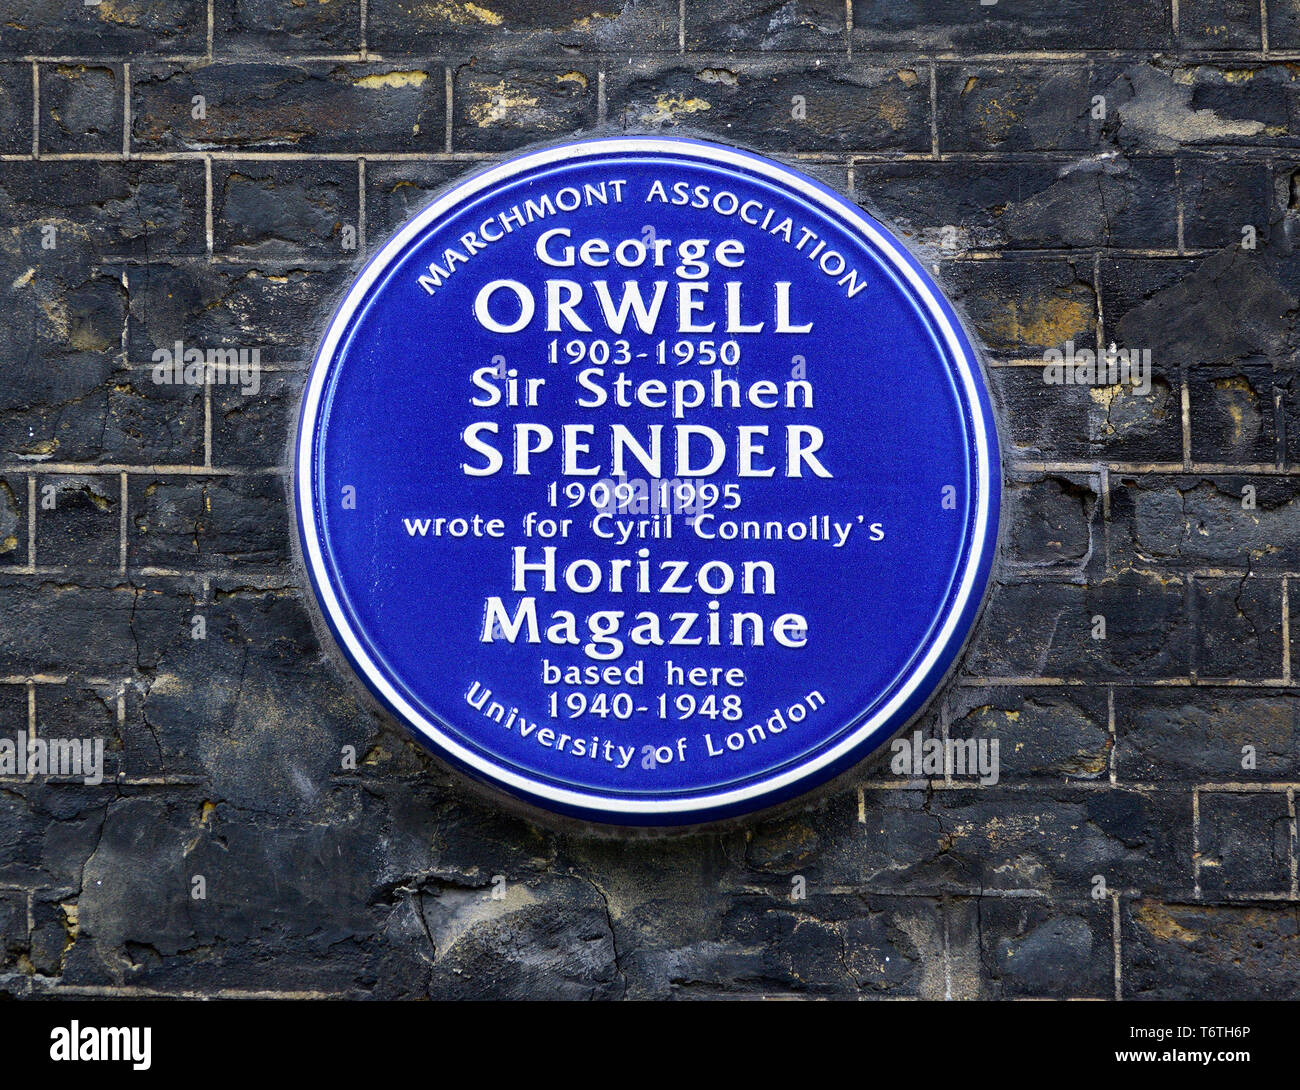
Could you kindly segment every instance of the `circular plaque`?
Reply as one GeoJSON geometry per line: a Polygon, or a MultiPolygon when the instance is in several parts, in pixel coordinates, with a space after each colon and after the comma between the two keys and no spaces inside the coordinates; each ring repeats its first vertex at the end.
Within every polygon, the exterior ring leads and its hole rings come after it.
{"type": "Polygon", "coordinates": [[[926,272],[878,222],[806,174],[745,151],[682,139],[612,137],[544,148],[483,171],[450,188],[397,233],[366,266],[333,316],[307,382],[296,445],[295,498],[303,555],[319,610],[345,657],[376,698],[440,758],[497,789],[551,812],[615,826],[691,825],[761,809],[801,794],[846,770],[916,715],[953,665],[979,612],[996,545],[1001,473],[994,417],[976,356],[954,313],[926,272]]]}

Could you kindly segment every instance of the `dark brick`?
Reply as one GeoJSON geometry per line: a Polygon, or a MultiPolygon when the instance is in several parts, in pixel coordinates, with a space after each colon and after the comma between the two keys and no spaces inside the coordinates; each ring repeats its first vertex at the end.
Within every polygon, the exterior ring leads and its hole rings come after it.
{"type": "Polygon", "coordinates": [[[1200,678],[1278,678],[1282,672],[1282,613],[1280,580],[1251,575],[1240,579],[1196,579],[1193,602],[1197,613],[1196,669],[1200,678]]]}
{"type": "Polygon", "coordinates": [[[730,50],[779,51],[802,50],[831,53],[844,51],[846,42],[846,6],[837,0],[767,0],[757,4],[751,3],[687,0],[685,29],[687,49],[708,51],[730,50]]]}
{"type": "Polygon", "coordinates": [[[0,685],[0,737],[12,739],[18,733],[27,733],[29,724],[27,685],[23,680],[0,685]]]}
{"type": "Polygon", "coordinates": [[[5,0],[0,5],[0,53],[9,54],[112,56],[140,51],[160,55],[204,52],[206,28],[206,0],[153,0],[146,4],[53,4],[46,0],[5,0]]]}
{"type": "Polygon", "coordinates": [[[288,559],[288,524],[278,513],[284,505],[284,485],[278,475],[261,473],[246,476],[224,477],[155,477],[143,474],[130,480],[128,520],[128,564],[131,568],[150,567],[187,570],[200,565],[220,570],[239,565],[280,565],[288,559]]]}
{"type": "Polygon", "coordinates": [[[1219,367],[1262,356],[1281,356],[1287,352],[1291,334],[1289,312],[1298,305],[1279,269],[1259,255],[1234,245],[1202,259],[1120,259],[1102,262],[1101,277],[1107,335],[1123,347],[1151,349],[1156,366],[1166,366],[1172,361],[1219,367]]]}
{"type": "Polygon", "coordinates": [[[854,50],[878,48],[912,49],[925,48],[995,51],[1078,49],[1084,42],[1091,49],[1161,49],[1171,43],[1172,29],[1167,4],[1154,0],[1125,3],[1120,0],[1071,0],[1046,6],[1029,0],[1000,0],[995,6],[954,0],[854,0],[854,50]]]}
{"type": "Polygon", "coordinates": [[[1199,881],[1204,896],[1289,893],[1294,818],[1289,811],[1285,792],[1237,793],[1202,791],[1199,795],[1199,881]]]}
{"type": "Polygon", "coordinates": [[[1293,999],[1300,995],[1296,967],[1300,962],[1300,913],[1293,904],[1233,907],[1167,903],[1152,898],[1123,903],[1123,997],[1178,1000],[1230,995],[1238,999],[1293,999]]]}
{"type": "Polygon", "coordinates": [[[1103,129],[1110,122],[1092,116],[1094,96],[1103,94],[1118,70],[1108,65],[1081,66],[1060,62],[1051,66],[944,64],[937,68],[937,116],[939,143],[941,151],[1017,151],[1084,152],[1104,150],[1103,129]]]}
{"type": "Polygon", "coordinates": [[[359,50],[361,33],[360,20],[361,0],[329,0],[325,2],[302,3],[291,0],[216,0],[214,8],[214,48],[221,55],[262,52],[323,54],[328,53],[355,53],[359,50]]]}
{"type": "Polygon", "coordinates": [[[1300,700],[1294,692],[1261,692],[1241,689],[1182,688],[1156,689],[1144,688],[1116,689],[1117,774],[1121,780],[1206,782],[1294,780],[1300,767],[1300,700]],[[1243,768],[1243,746],[1254,747],[1255,769],[1243,768]]]}
{"type": "Polygon", "coordinates": [[[203,397],[201,387],[154,384],[150,370],[114,371],[112,362],[89,359],[64,366],[62,372],[46,372],[0,414],[0,441],[8,457],[57,457],[59,461],[97,463],[193,464],[203,460],[203,397]]]}
{"type": "Polygon", "coordinates": [[[60,896],[73,896],[81,887],[82,869],[94,851],[103,822],[107,798],[104,788],[39,780],[31,783],[16,784],[11,781],[0,788],[5,805],[0,808],[0,883],[42,890],[60,896]]]}
{"type": "Polygon", "coordinates": [[[581,0],[486,0],[482,3],[437,3],[426,0],[369,0],[367,34],[370,47],[386,55],[430,53],[449,56],[498,55],[504,51],[542,57],[571,53],[605,51],[628,53],[628,43],[635,43],[636,53],[677,49],[678,38],[678,8],[675,0],[619,0],[596,9],[581,0]]]}
{"type": "Polygon", "coordinates": [[[1154,367],[1150,393],[1136,393],[1128,384],[1118,388],[1045,383],[1043,368],[1036,365],[996,368],[991,377],[1006,407],[1004,440],[1008,453],[1025,460],[1182,461],[1181,413],[1176,374],[1172,381],[1154,367]]]}
{"type": "Polygon", "coordinates": [[[435,948],[443,951],[433,967],[429,996],[436,999],[523,998],[541,994],[567,1000],[617,999],[622,993],[607,907],[599,891],[582,878],[553,876],[534,884],[506,883],[503,897],[494,900],[491,890],[445,889],[422,898],[422,913],[435,948]]]}
{"type": "Polygon", "coordinates": [[[15,63],[0,63],[0,153],[11,154],[30,154],[33,146],[33,82],[31,66],[15,63]]]}
{"type": "Polygon", "coordinates": [[[24,577],[10,577],[0,585],[0,597],[12,622],[0,635],[0,670],[7,674],[65,674],[70,671],[97,677],[150,668],[163,644],[169,642],[180,629],[185,601],[159,586],[145,588],[83,578],[81,587],[24,577]]]}
{"type": "Polygon", "coordinates": [[[1243,226],[1254,227],[1256,247],[1263,247],[1269,240],[1273,185],[1267,167],[1257,163],[1240,163],[1185,157],[1180,162],[1179,178],[1184,208],[1184,244],[1191,248],[1216,248],[1244,244],[1243,226]]]}
{"type": "Polygon", "coordinates": [[[176,638],[162,650],[152,677],[142,685],[128,709],[148,730],[129,754],[137,773],[201,777],[211,795],[243,808],[284,817],[312,814],[325,798],[335,777],[345,776],[342,747],[351,745],[361,766],[374,728],[346,687],[325,671],[303,672],[300,663],[319,659],[320,649],[301,599],[281,588],[267,592],[217,592],[215,601],[191,603],[176,638]],[[301,721],[296,709],[313,708],[309,721],[301,721]]]}
{"type": "Polygon", "coordinates": [[[1179,11],[1179,41],[1181,45],[1210,50],[1246,49],[1256,50],[1261,48],[1261,6],[1252,0],[1182,0],[1179,11]]]}
{"type": "Polygon", "coordinates": [[[1262,572],[1294,570],[1300,562],[1300,491],[1294,479],[1275,477],[1218,477],[1214,478],[1112,477],[1110,545],[1115,566],[1175,568],[1212,567],[1262,572]],[[1253,506],[1242,505],[1253,498],[1253,506]]]}
{"type": "Polygon", "coordinates": [[[930,146],[928,111],[928,73],[924,66],[893,69],[838,63],[796,71],[768,60],[739,62],[728,57],[725,64],[683,66],[681,62],[633,62],[608,80],[609,117],[630,132],[671,132],[679,127],[690,133],[787,152],[826,152],[840,150],[928,150],[930,146]],[[806,118],[795,120],[796,96],[802,97],[806,118]]]}
{"type": "Polygon", "coordinates": [[[1094,876],[1103,875],[1108,887],[1190,892],[1193,884],[1191,798],[1186,792],[1140,792],[1123,788],[1070,786],[1017,791],[999,787],[935,791],[867,790],[864,825],[846,825],[835,837],[828,837],[822,860],[823,872],[836,882],[860,884],[865,888],[919,894],[1032,890],[1081,900],[1091,896],[1094,876]]]}
{"type": "Polygon", "coordinates": [[[187,349],[237,349],[258,352],[259,364],[296,364],[314,355],[322,319],[352,277],[351,262],[338,264],[309,268],[290,263],[287,268],[264,270],[257,265],[215,267],[206,263],[154,264],[130,269],[131,316],[128,349],[133,364],[149,363],[160,348],[173,352],[178,341],[187,349]]]}
{"type": "MultiPolygon", "coordinates": [[[[103,765],[99,771],[104,783],[111,783],[122,767],[122,743],[116,728],[116,690],[111,686],[91,687],[85,684],[70,683],[59,685],[43,685],[36,690],[36,734],[50,743],[55,741],[98,742],[103,744],[103,765]]],[[[83,763],[82,781],[95,778],[94,771],[83,763]]],[[[67,778],[72,782],[78,782],[75,774],[67,778]]]]}
{"type": "Polygon", "coordinates": [[[262,258],[317,257],[346,259],[359,253],[358,171],[354,163],[321,163],[248,161],[213,165],[214,252],[254,261],[262,258]]]}
{"type": "Polygon", "coordinates": [[[1114,962],[1110,903],[1081,902],[1076,905],[1055,904],[1045,899],[987,898],[978,904],[978,930],[984,967],[993,998],[1111,998],[1114,993],[1114,962]]]}
{"type": "Polygon", "coordinates": [[[40,72],[41,114],[40,144],[42,152],[121,152],[123,144],[125,91],[121,66],[63,64],[42,67],[40,72]]]}
{"type": "Polygon", "coordinates": [[[1184,676],[1190,668],[1190,625],[1186,610],[1188,590],[1179,580],[1135,572],[1083,586],[1058,582],[995,584],[991,591],[982,626],[967,657],[966,670],[976,676],[1046,676],[1125,680],[1134,677],[1184,676]],[[1105,639],[1093,639],[1094,617],[1105,617],[1105,639]]]}
{"type": "Polygon", "coordinates": [[[878,210],[911,241],[943,256],[968,250],[1066,248],[1093,246],[1173,247],[1176,241],[1177,209],[1173,162],[1167,159],[1086,161],[1072,164],[993,164],[973,174],[965,162],[860,163],[854,170],[859,199],[878,210]]]}
{"type": "Polygon", "coordinates": [[[499,151],[512,149],[532,142],[556,138],[575,130],[594,126],[597,118],[596,71],[589,66],[575,67],[562,64],[534,65],[525,73],[501,66],[471,64],[457,69],[454,77],[452,147],[457,150],[499,151]]]}
{"type": "Polygon", "coordinates": [[[108,566],[116,568],[119,557],[120,488],[117,475],[100,475],[73,477],[46,475],[37,480],[37,556],[39,565],[108,566]]]}
{"type": "Polygon", "coordinates": [[[1288,66],[1227,61],[1220,65],[1165,66],[1154,63],[1133,64],[1105,90],[1109,110],[1116,116],[1112,130],[1122,150],[1169,150],[1181,147],[1295,145],[1299,136],[1292,118],[1296,109],[1295,73],[1288,66]]]}
{"type": "Polygon", "coordinates": [[[407,68],[393,65],[304,62],[298,65],[251,63],[219,63],[195,67],[144,65],[132,70],[132,138],[134,151],[193,151],[217,149],[312,152],[351,151],[442,151],[444,138],[445,94],[442,66],[407,68]],[[205,118],[194,118],[194,95],[205,98],[205,118]]]}
{"type": "Polygon", "coordinates": [[[26,894],[18,891],[0,891],[0,973],[12,973],[20,967],[20,959],[28,958],[28,918],[26,894]]]}
{"type": "Polygon", "coordinates": [[[1107,695],[1102,687],[961,687],[954,689],[950,697],[951,709],[950,738],[998,740],[999,746],[999,783],[1032,780],[1060,781],[1064,777],[1082,780],[1103,780],[1107,778],[1112,742],[1108,727],[1107,695]]]}
{"type": "Polygon", "coordinates": [[[1267,5],[1269,43],[1271,48],[1295,49],[1300,46],[1300,5],[1294,0],[1271,0],[1267,5]]]}
{"type": "Polygon", "coordinates": [[[378,162],[367,165],[366,217],[368,234],[373,249],[396,232],[417,213],[432,201],[437,192],[465,173],[464,164],[400,161],[390,163],[378,162]]]}
{"type": "Polygon", "coordinates": [[[27,478],[17,475],[0,477],[0,563],[7,565],[25,565],[28,561],[27,478]]]}
{"type": "Polygon", "coordinates": [[[282,464],[286,457],[287,437],[291,435],[300,403],[305,379],[304,372],[262,372],[257,394],[246,394],[240,386],[230,384],[212,387],[212,431],[213,461],[215,465],[265,468],[282,464]]]}
{"type": "Polygon", "coordinates": [[[1096,348],[1097,301],[1090,260],[1042,259],[1031,260],[951,261],[941,266],[951,289],[988,349],[999,355],[1040,357],[1047,348],[1063,348],[1070,342],[1077,348],[1096,348]]]}
{"type": "Polygon", "coordinates": [[[123,798],[110,803],[104,815],[102,835],[87,869],[77,905],[79,936],[67,959],[66,979],[78,983],[129,983],[157,987],[187,987],[202,979],[215,987],[347,990],[363,972],[367,941],[383,913],[370,903],[374,863],[367,864],[367,842],[382,825],[363,794],[344,789],[326,794],[318,812],[329,820],[308,824],[282,824],[271,837],[264,819],[192,794],[123,798]],[[206,948],[202,960],[177,955],[199,947],[206,948]],[[202,878],[204,897],[194,898],[195,878],[202,878]],[[284,882],[267,883],[267,874],[285,874],[284,882]],[[117,879],[125,872],[137,876],[130,884],[117,879]]]}
{"type": "Polygon", "coordinates": [[[158,256],[198,255],[204,252],[204,171],[201,163],[133,163],[39,161],[0,163],[0,226],[17,235],[15,249],[34,264],[91,260],[115,256],[158,256]],[[54,251],[44,248],[46,224],[55,228],[54,251]]]}
{"type": "Polygon", "coordinates": [[[1101,506],[1095,484],[1085,477],[1079,479],[1018,473],[1008,482],[1003,494],[1003,517],[1006,521],[1003,558],[1012,570],[1076,572],[1081,575],[1090,564],[1102,562],[1101,506]]]}
{"type": "Polygon", "coordinates": [[[1289,376],[1279,375],[1268,362],[1258,357],[1250,357],[1229,368],[1193,368],[1188,376],[1192,457],[1194,461],[1249,465],[1272,465],[1289,453],[1292,437],[1285,420],[1278,411],[1279,396],[1285,405],[1293,398],[1287,387],[1289,376]]]}

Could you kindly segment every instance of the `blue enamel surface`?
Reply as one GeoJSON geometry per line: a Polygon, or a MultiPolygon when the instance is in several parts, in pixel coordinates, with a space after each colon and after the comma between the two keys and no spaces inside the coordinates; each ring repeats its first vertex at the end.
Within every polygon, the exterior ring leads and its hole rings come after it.
{"type": "MultiPolygon", "coordinates": [[[[978,612],[996,541],[1000,473],[993,417],[975,357],[946,301],[900,244],[885,252],[823,201],[852,208],[806,178],[801,189],[748,169],[709,161],[707,144],[655,140],[655,150],[611,152],[593,142],[566,160],[542,164],[473,193],[430,223],[395,254],[372,261],[375,282],[336,313],[337,349],[316,359],[320,396],[300,421],[311,474],[295,483],[312,516],[298,524],[318,545],[322,563],[308,566],[315,591],[327,582],[338,604],[322,611],[337,637],[345,628],[365,653],[344,652],[374,693],[402,719],[411,721],[376,678],[474,758],[456,755],[413,722],[414,734],[451,763],[538,806],[595,821],[632,825],[689,824],[763,808],[824,783],[883,742],[917,712],[952,665],[978,612]],[[579,646],[482,640],[486,601],[497,595],[513,610],[511,549],[523,545],[534,562],[553,545],[559,567],[584,558],[607,573],[615,560],[686,561],[690,573],[709,562],[769,561],[775,573],[775,594],[654,593],[531,589],[543,629],[556,609],[583,619],[594,611],[622,610],[625,639],[639,611],[719,613],[799,614],[807,618],[806,646],[626,646],[620,658],[593,660],[579,646]],[[841,549],[806,540],[703,540],[676,514],[670,539],[604,541],[586,529],[593,510],[548,504],[550,482],[593,481],[609,476],[608,427],[615,423],[645,437],[649,425],[702,424],[730,438],[738,425],[767,425],[771,434],[759,465],[779,467],[774,477],[739,479],[730,444],[727,463],[707,481],[740,485],[740,508],[708,510],[716,521],[849,524],[849,539],[841,549]],[[694,407],[681,420],[656,407],[576,408],[577,374],[593,364],[549,363],[550,340],[618,340],[595,320],[590,334],[542,329],[542,280],[569,276],[586,288],[581,314],[598,316],[590,282],[670,281],[662,325],[652,335],[625,329],[630,362],[604,365],[603,378],[712,381],[713,369],[744,387],[762,378],[782,387],[803,356],[813,408],[694,407]],[[643,238],[648,225],[661,240],[738,238],[745,248],[742,268],[711,270],[705,317],[721,320],[723,282],[740,281],[748,319],[772,321],[772,284],[788,281],[794,321],[814,327],[804,334],[736,334],[741,359],[735,366],[657,363],[657,342],[727,340],[727,334],[676,334],[673,268],[547,268],[533,252],[539,233],[562,225],[573,232],[568,240],[643,238]],[[811,230],[859,271],[869,286],[854,298],[784,238],[730,216],[643,199],[655,180],[724,189],[811,230]],[[469,231],[527,198],[622,178],[624,201],[559,213],[511,232],[462,264],[431,297],[418,277],[469,231]],[[627,691],[639,709],[628,718],[550,716],[550,692],[562,702],[573,687],[543,684],[542,660],[563,666],[645,664],[643,685],[582,687],[585,693],[627,691]],[[501,473],[469,477],[462,466],[483,461],[464,444],[465,429],[482,422],[547,424],[558,436],[529,477],[510,473],[509,446],[501,473]],[[677,718],[664,668],[667,663],[744,670],[744,686],[715,690],[742,696],[741,719],[677,718]],[[540,312],[524,333],[492,333],[474,320],[475,299],[486,282],[506,277],[531,286],[540,312]],[[499,357],[522,379],[547,379],[537,407],[475,407],[469,375],[499,357]],[[817,456],[834,477],[782,477],[785,425],[816,425],[826,438],[817,456]],[[403,520],[476,515],[507,527],[501,539],[412,537],[403,520]],[[595,426],[588,463],[603,467],[596,478],[560,474],[561,427],[568,422],[595,426]],[[832,761],[825,758],[908,685],[914,691],[884,723],[832,761]],[[519,529],[528,513],[576,522],[569,538],[527,538],[519,529]],[[466,702],[474,685],[518,713],[509,730],[466,702]],[[937,321],[948,319],[971,373],[982,426],[977,436],[969,385],[937,321]],[[788,726],[754,743],[746,732],[781,709],[788,726]],[[959,621],[926,670],[919,667],[952,614],[959,621]],[[675,759],[645,768],[645,746],[672,747],[675,759]],[[929,291],[922,295],[898,273],[900,260],[920,274],[929,291]],[[564,749],[538,743],[543,727],[570,737],[564,749]],[[577,738],[597,739],[598,757],[574,754],[577,738]],[[680,807],[619,812],[628,799],[680,807]],[[979,441],[990,469],[984,494],[978,488],[979,441]],[[958,583],[972,569],[975,581],[959,603],[958,583]],[[589,796],[590,805],[554,797],[564,791],[589,796]],[[670,719],[658,717],[658,694],[667,693],[670,719]],[[746,744],[729,750],[724,738],[739,730],[746,744]],[[497,770],[511,771],[528,785],[504,783],[497,770]],[[872,523],[884,525],[884,541],[868,540],[872,523]],[[793,725],[787,710],[816,707],[793,725]],[[980,504],[988,512],[982,534],[975,535],[980,504]]],[[[513,318],[508,295],[495,299],[498,321],[513,318]]]]}

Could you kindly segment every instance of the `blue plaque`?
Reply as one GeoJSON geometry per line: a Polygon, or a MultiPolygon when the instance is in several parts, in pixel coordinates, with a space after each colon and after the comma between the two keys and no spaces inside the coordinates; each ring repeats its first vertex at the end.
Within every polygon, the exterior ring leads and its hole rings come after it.
{"type": "Polygon", "coordinates": [[[995,551],[1001,486],[996,424],[977,358],[953,310],[921,266],[877,221],[804,173],[745,151],[687,139],[593,139],[531,152],[475,174],[445,192],[395,235],[366,266],[333,316],[307,382],[296,444],[295,495],[303,558],[320,612],[342,652],[377,700],[439,757],[499,791],[551,812],[613,826],[683,826],[731,817],[784,802],[844,772],[916,715],[954,664],[980,609],[995,551]]]}

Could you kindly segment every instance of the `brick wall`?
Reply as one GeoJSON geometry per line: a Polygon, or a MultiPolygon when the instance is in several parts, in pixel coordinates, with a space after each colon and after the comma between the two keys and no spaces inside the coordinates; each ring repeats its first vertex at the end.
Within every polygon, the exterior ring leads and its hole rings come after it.
{"type": "Polygon", "coordinates": [[[795,0],[769,3],[539,0],[0,0],[0,671],[0,734],[106,739],[106,782],[11,777],[0,780],[0,994],[250,994],[629,997],[758,993],[896,997],[1296,997],[1300,992],[1296,819],[1300,732],[1290,632],[1300,569],[1296,324],[1300,274],[1300,3],[1295,0],[795,0]],[[316,336],[359,262],[439,187],[476,164],[532,142],[601,128],[711,135],[791,158],[887,218],[938,271],[987,347],[1004,421],[1008,480],[1004,563],[962,675],[919,725],[933,735],[999,738],[1002,781],[904,780],[876,761],[846,789],[795,815],[708,837],[627,843],[558,835],[472,801],[393,727],[374,722],[315,638],[290,550],[285,444],[316,336]],[[1043,383],[1043,351],[1067,343],[1151,349],[1155,376],[1150,394],[1043,383]],[[153,383],[151,356],[175,343],[260,349],[260,392],[153,383]],[[340,767],[345,746],[362,755],[356,772],[340,767]]]}

